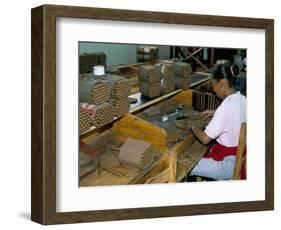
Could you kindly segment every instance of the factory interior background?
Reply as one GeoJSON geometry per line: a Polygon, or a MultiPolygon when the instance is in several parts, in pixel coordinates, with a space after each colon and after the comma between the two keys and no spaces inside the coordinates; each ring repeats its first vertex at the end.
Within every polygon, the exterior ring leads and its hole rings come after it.
{"type": "MultiPolygon", "coordinates": [[[[245,49],[202,47],[193,47],[163,46],[147,44],[127,44],[79,42],[79,140],[80,144],[78,169],[80,177],[79,186],[96,186],[137,184],[199,182],[215,181],[211,178],[190,175],[191,171],[211,148],[211,144],[202,144],[191,132],[188,124],[194,125],[203,131],[212,118],[203,119],[201,115],[203,111],[210,110],[215,111],[223,101],[215,95],[213,89],[212,80],[214,69],[222,63],[237,66],[239,71],[235,85],[235,90],[246,96],[247,51],[245,49]]],[[[237,156],[232,179],[242,179],[241,172],[246,169],[245,142],[236,148],[243,152],[240,161],[237,156]]]]}

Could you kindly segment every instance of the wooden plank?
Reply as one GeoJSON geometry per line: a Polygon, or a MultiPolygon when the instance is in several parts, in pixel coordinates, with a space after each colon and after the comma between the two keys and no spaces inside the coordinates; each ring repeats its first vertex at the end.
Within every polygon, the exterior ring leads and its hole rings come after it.
{"type": "Polygon", "coordinates": [[[177,166],[177,152],[173,152],[173,151],[169,153],[169,181],[167,182],[171,183],[175,183],[176,182],[177,166]]]}
{"type": "Polygon", "coordinates": [[[165,99],[167,99],[172,96],[182,91],[182,89],[177,89],[179,90],[176,90],[170,93],[166,94],[162,96],[160,96],[145,103],[137,106],[130,109],[130,113],[135,113],[133,112],[139,111],[147,107],[158,103],[164,100],[165,99]]]}
{"type": "Polygon", "coordinates": [[[111,160],[109,159],[104,162],[101,163],[100,171],[100,175],[98,174],[98,170],[96,170],[92,172],[88,175],[80,180],[79,186],[105,186],[110,185],[108,186],[117,185],[126,185],[140,174],[140,169],[136,168],[120,165],[118,159],[111,160]],[[108,168],[110,168],[117,172],[120,172],[125,175],[127,174],[129,176],[118,176],[112,173],[107,171],[108,168]]]}
{"type": "MultiPolygon", "coordinates": [[[[148,180],[150,180],[150,178],[153,178],[158,175],[164,172],[164,171],[169,171],[169,158],[168,154],[164,154],[162,158],[153,166],[147,172],[142,175],[141,175],[130,182],[130,184],[143,184],[147,183],[148,180]]],[[[168,177],[166,178],[169,178],[169,172],[168,173],[168,177]]],[[[166,183],[168,181],[167,179],[166,183]]]]}
{"type": "Polygon", "coordinates": [[[173,97],[172,96],[172,100],[178,103],[183,104],[189,107],[192,107],[192,90],[188,89],[189,90],[185,90],[179,93],[173,97]]]}
{"type": "Polygon", "coordinates": [[[171,151],[176,152],[177,152],[177,157],[179,157],[187,148],[189,146],[195,141],[194,135],[190,133],[190,134],[187,135],[185,139],[175,145],[171,150],[171,151]]]}
{"type": "Polygon", "coordinates": [[[157,183],[166,183],[169,179],[170,173],[169,175],[170,171],[170,168],[168,168],[166,169],[157,175],[150,178],[145,182],[146,184],[157,183]]]}
{"type": "Polygon", "coordinates": [[[164,151],[166,150],[167,146],[167,134],[165,130],[149,122],[130,114],[127,114],[123,117],[113,125],[112,129],[116,131],[122,135],[136,139],[145,141],[149,142],[154,145],[157,149],[164,151]]]}
{"type": "Polygon", "coordinates": [[[233,177],[232,179],[235,180],[239,180],[240,178],[240,173],[243,162],[243,153],[245,149],[246,143],[246,123],[242,123],[241,126],[241,128],[239,138],[238,148],[237,149],[236,160],[233,177]]]}

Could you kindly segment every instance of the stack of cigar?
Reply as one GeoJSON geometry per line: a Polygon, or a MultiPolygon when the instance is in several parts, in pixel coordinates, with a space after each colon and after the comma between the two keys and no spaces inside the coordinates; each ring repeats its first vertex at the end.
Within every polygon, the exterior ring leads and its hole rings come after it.
{"type": "Polygon", "coordinates": [[[108,102],[110,97],[111,91],[110,84],[106,81],[99,80],[93,79],[83,79],[85,80],[80,80],[79,85],[79,98],[80,102],[86,102],[90,104],[99,105],[108,102]]]}
{"type": "Polygon", "coordinates": [[[80,110],[80,114],[79,125],[80,135],[88,131],[90,128],[92,124],[92,121],[91,116],[88,112],[80,110]]]}
{"type": "Polygon", "coordinates": [[[159,96],[161,92],[161,73],[160,68],[152,65],[146,65],[140,67],[139,77],[140,85],[140,90],[141,94],[151,98],[159,96]]]}
{"type": "Polygon", "coordinates": [[[101,79],[108,81],[111,87],[111,98],[110,100],[112,105],[115,112],[115,116],[118,117],[122,116],[128,113],[130,108],[130,101],[128,97],[129,97],[131,90],[131,85],[129,80],[125,78],[118,75],[113,75],[109,74],[101,77],[101,79]]]}
{"type": "Polygon", "coordinates": [[[91,117],[92,121],[92,124],[96,127],[100,127],[104,125],[109,123],[114,120],[114,111],[113,106],[109,103],[108,102],[100,105],[96,106],[96,110],[94,114],[93,113],[91,117]]]}
{"type": "Polygon", "coordinates": [[[110,80],[112,88],[112,97],[114,98],[118,98],[123,99],[121,98],[126,98],[129,96],[131,89],[131,85],[128,79],[125,78],[117,75],[109,75],[110,80]]]}
{"type": "Polygon", "coordinates": [[[80,102],[80,124],[84,118],[83,117],[86,112],[88,121],[90,118],[90,124],[95,126],[96,127],[100,127],[113,121],[114,119],[114,110],[111,104],[108,102],[98,105],[96,105],[80,102]],[[81,112],[82,110],[83,112],[82,114],[81,112]]]}
{"type": "Polygon", "coordinates": [[[190,87],[191,75],[191,65],[187,63],[183,62],[176,62],[175,64],[174,62],[175,76],[175,84],[177,88],[182,89],[187,89],[190,87]]]}
{"type": "Polygon", "coordinates": [[[173,64],[160,64],[161,74],[161,93],[165,93],[163,94],[169,93],[173,91],[174,91],[175,87],[175,73],[173,64]]]}
{"type": "Polygon", "coordinates": [[[137,61],[139,62],[143,62],[154,61],[158,60],[159,56],[159,49],[158,47],[148,46],[141,46],[137,48],[137,61]]]}
{"type": "Polygon", "coordinates": [[[120,117],[128,113],[129,113],[130,107],[130,100],[127,96],[126,98],[118,99],[120,98],[113,98],[111,102],[114,109],[115,115],[116,117],[120,117]]]}
{"type": "Polygon", "coordinates": [[[135,167],[141,169],[145,169],[152,165],[153,159],[153,148],[151,144],[147,142],[130,138],[121,146],[119,154],[119,160],[121,164],[126,165],[131,167],[135,167]]]}
{"type": "MultiPolygon", "coordinates": [[[[128,79],[117,75],[109,75],[95,76],[95,80],[91,74],[85,74],[80,76],[79,87],[79,94],[80,106],[83,111],[88,113],[91,120],[91,124],[96,127],[100,127],[113,121],[115,117],[119,117],[129,112],[130,105],[130,101],[128,97],[130,93],[131,89],[131,85],[128,79]]],[[[84,115],[84,112],[82,117],[80,113],[80,122],[84,123],[81,120],[84,115]]],[[[83,125],[83,131],[85,132],[86,127],[87,126],[83,125]]]]}

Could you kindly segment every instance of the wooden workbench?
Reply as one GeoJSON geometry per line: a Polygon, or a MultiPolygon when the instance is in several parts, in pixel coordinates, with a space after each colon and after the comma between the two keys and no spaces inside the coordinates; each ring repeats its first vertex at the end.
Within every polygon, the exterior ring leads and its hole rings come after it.
{"type": "MultiPolygon", "coordinates": [[[[100,135],[93,134],[81,140],[90,146],[94,146],[105,155],[108,155],[99,166],[100,170],[92,170],[84,171],[80,168],[80,186],[116,185],[127,184],[162,183],[169,182],[169,174],[170,158],[169,153],[173,150],[177,152],[177,164],[176,181],[182,181],[186,175],[196,164],[206,152],[208,148],[195,141],[193,134],[180,130],[176,130],[172,124],[167,126],[159,124],[159,118],[164,114],[161,113],[154,117],[154,120],[143,111],[136,115],[127,114],[122,118],[114,123],[113,127],[100,135]],[[143,170],[122,165],[118,162],[118,151],[121,145],[126,141],[128,137],[150,142],[155,148],[154,160],[152,166],[143,170]],[[112,168],[122,173],[124,176],[117,176],[102,168],[112,168]],[[172,139],[174,138],[174,142],[167,143],[172,139]]],[[[191,107],[192,103],[192,92],[188,90],[179,93],[173,97],[156,105],[160,112],[166,112],[173,106],[180,104],[184,105],[186,111],[192,111],[191,107]]],[[[96,169],[96,166],[92,169],[96,169]]]]}

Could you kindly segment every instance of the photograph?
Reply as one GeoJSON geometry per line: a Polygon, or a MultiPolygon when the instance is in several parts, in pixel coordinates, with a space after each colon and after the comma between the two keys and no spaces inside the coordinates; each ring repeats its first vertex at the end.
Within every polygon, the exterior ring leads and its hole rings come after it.
{"type": "Polygon", "coordinates": [[[79,77],[79,128],[79,186],[133,185],[138,184],[210,182],[225,180],[245,180],[247,175],[246,164],[246,141],[247,105],[246,101],[247,89],[246,85],[247,73],[247,49],[228,48],[176,46],[147,44],[130,44],[87,42],[79,41],[79,77]]]}
{"type": "Polygon", "coordinates": [[[31,112],[32,116],[31,137],[31,220],[43,224],[57,224],[183,216],[273,210],[274,204],[274,20],[270,19],[216,15],[163,12],[57,5],[42,5],[31,10],[31,112]]]}

